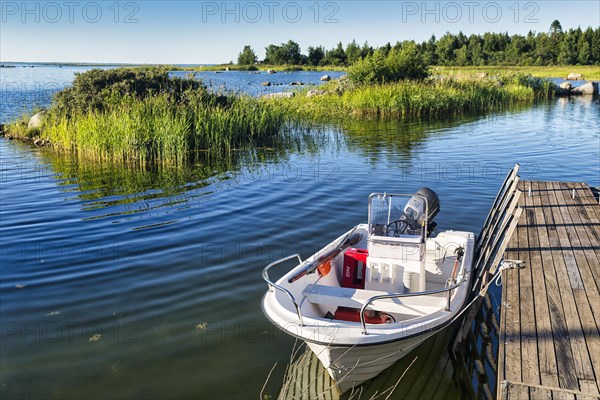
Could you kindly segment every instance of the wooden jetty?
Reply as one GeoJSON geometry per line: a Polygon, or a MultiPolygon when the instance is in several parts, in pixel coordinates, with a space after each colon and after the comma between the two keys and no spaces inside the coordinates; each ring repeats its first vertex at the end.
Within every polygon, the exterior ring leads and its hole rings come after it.
{"type": "MultiPolygon", "coordinates": [[[[477,379],[480,398],[491,399],[495,396],[488,381],[489,369],[497,375],[496,396],[498,400],[558,399],[581,400],[600,399],[600,203],[586,183],[560,182],[520,182],[518,163],[508,175],[496,197],[478,238],[474,264],[477,275],[474,280],[471,299],[473,303],[466,313],[452,343],[439,361],[461,385],[462,397],[477,397],[471,384],[477,379]],[[496,275],[499,266],[502,270],[502,292],[500,323],[496,319],[487,290],[496,275]],[[502,260],[521,260],[523,269],[502,268],[502,260]],[[498,354],[493,350],[493,338],[498,331],[499,339],[498,354]]],[[[306,399],[321,398],[338,399],[340,395],[331,379],[316,357],[308,350],[288,368],[279,399],[306,399]]],[[[411,398],[428,398],[419,395],[411,389],[411,398]]]]}
{"type": "Polygon", "coordinates": [[[524,261],[525,269],[509,269],[502,272],[503,283],[498,362],[497,398],[501,400],[524,399],[600,399],[600,204],[587,184],[566,182],[519,182],[520,195],[519,206],[522,210],[516,229],[511,236],[504,258],[524,261]]]}

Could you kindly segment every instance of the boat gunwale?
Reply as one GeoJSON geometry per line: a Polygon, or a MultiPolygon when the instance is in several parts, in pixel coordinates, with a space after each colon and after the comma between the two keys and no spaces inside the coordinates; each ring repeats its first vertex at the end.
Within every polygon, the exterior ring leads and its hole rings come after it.
{"type": "MultiPolygon", "coordinates": [[[[284,328],[268,316],[264,309],[264,299],[270,293],[266,291],[261,302],[261,306],[265,315],[269,321],[279,329],[292,337],[311,343],[332,347],[341,347],[346,348],[375,346],[403,341],[430,333],[436,331],[441,331],[456,321],[453,317],[449,319],[421,332],[399,337],[394,339],[364,343],[354,343],[350,344],[334,342],[325,342],[312,339],[296,334],[289,330],[284,329],[284,328]]],[[[462,305],[454,315],[458,315],[464,306],[464,300],[462,305]]]]}

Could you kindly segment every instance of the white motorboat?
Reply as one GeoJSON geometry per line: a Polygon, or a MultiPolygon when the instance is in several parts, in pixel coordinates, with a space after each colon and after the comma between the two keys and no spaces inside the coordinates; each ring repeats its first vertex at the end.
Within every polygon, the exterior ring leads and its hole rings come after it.
{"type": "Polygon", "coordinates": [[[434,225],[433,219],[440,209],[438,196],[429,188],[423,188],[413,195],[378,193],[369,195],[368,223],[356,226],[304,261],[297,254],[275,261],[264,268],[263,277],[270,287],[262,301],[263,311],[271,322],[290,335],[305,341],[321,362],[343,392],[375,376],[452,322],[465,305],[469,291],[475,237],[472,232],[444,231],[430,238],[434,225]],[[269,276],[269,269],[296,260],[296,265],[274,283],[269,276]]]}

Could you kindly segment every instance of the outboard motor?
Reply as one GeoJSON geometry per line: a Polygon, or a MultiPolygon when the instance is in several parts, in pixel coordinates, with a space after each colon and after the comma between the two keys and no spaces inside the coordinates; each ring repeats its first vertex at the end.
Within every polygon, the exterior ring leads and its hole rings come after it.
{"type": "Polygon", "coordinates": [[[440,205],[439,196],[434,191],[427,187],[422,187],[415,193],[422,196],[426,198],[427,202],[428,209],[428,213],[427,220],[431,223],[440,210],[440,205]]]}
{"type": "Polygon", "coordinates": [[[426,187],[421,187],[416,193],[408,202],[404,209],[404,213],[408,220],[414,222],[415,228],[423,222],[424,218],[423,214],[425,210],[425,205],[423,199],[424,197],[427,202],[427,219],[428,223],[427,232],[427,236],[431,233],[437,224],[433,220],[440,210],[440,205],[439,196],[432,190],[426,187]]]}

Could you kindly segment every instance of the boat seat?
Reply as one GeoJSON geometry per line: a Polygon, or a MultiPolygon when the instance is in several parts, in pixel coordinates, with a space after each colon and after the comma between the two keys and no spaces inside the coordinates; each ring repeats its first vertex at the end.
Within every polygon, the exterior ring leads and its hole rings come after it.
{"type": "MultiPolygon", "coordinates": [[[[372,297],[380,295],[391,294],[387,292],[329,286],[323,285],[310,284],[304,289],[303,294],[310,303],[326,305],[340,306],[360,309],[365,302],[372,297]]],[[[418,317],[427,315],[438,311],[446,306],[447,302],[446,297],[428,296],[415,296],[411,297],[378,300],[369,305],[368,309],[389,313],[394,313],[418,317]]]]}

